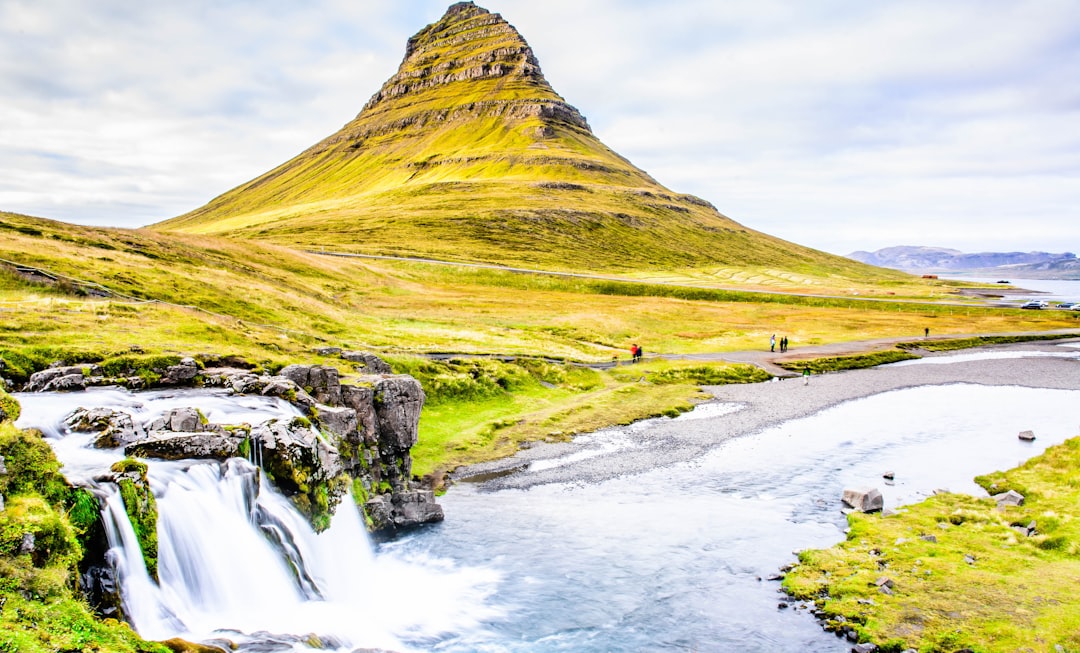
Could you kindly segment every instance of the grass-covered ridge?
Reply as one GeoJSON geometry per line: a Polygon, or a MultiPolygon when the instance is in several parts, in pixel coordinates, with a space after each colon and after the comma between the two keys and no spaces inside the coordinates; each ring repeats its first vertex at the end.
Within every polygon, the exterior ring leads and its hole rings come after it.
{"type": "Polygon", "coordinates": [[[1075,437],[1012,470],[990,474],[975,479],[992,494],[1017,488],[1026,498],[1023,506],[998,509],[992,499],[941,493],[890,516],[851,514],[848,539],[832,549],[801,552],[799,565],[786,575],[783,587],[793,595],[816,604],[831,628],[854,627],[863,641],[873,641],[890,652],[912,647],[924,652],[949,652],[964,649],[985,653],[1028,650],[1051,651],[1080,651],[1080,602],[1075,591],[1080,574],[1080,438],[1075,437]],[[877,583],[883,577],[893,580],[892,595],[880,592],[877,583]]]}

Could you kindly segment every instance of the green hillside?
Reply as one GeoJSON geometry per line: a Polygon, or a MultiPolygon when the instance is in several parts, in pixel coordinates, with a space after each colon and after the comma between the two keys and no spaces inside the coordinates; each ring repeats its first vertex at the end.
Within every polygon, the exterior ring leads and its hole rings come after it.
{"type": "Polygon", "coordinates": [[[263,240],[285,245],[377,254],[403,255],[565,270],[663,270],[741,266],[764,267],[820,276],[837,275],[849,278],[896,279],[899,275],[782,241],[737,224],[700,198],[671,192],[599,141],[582,115],[559,96],[546,81],[529,45],[504,18],[469,3],[460,3],[410,39],[400,68],[343,129],[268,173],[218,197],[202,208],[156,225],[155,229],[263,240]]]}

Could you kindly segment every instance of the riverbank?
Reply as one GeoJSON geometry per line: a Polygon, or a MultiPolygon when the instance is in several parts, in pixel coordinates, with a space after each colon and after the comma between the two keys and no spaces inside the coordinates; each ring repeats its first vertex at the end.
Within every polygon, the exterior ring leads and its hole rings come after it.
{"type": "Polygon", "coordinates": [[[943,651],[972,650],[993,653],[1034,650],[1075,651],[1080,647],[1080,603],[1073,588],[1080,582],[1078,502],[1077,471],[1080,467],[1080,438],[1074,437],[1016,468],[977,477],[976,482],[993,495],[1012,491],[1023,498],[1019,506],[964,494],[940,493],[888,515],[853,513],[849,518],[850,530],[846,541],[830,549],[802,551],[798,563],[784,578],[784,589],[796,598],[809,603],[826,628],[875,645],[882,651],[943,651]]]}
{"type": "Polygon", "coordinates": [[[1077,341],[1034,342],[979,348],[977,352],[991,356],[1011,356],[976,358],[963,354],[956,363],[934,364],[956,353],[929,354],[916,364],[903,364],[813,376],[807,385],[801,378],[778,379],[774,382],[704,387],[714,400],[699,406],[695,412],[721,415],[708,421],[693,419],[694,413],[675,419],[663,419],[650,425],[648,440],[634,440],[633,426],[602,430],[571,442],[539,443],[504,459],[460,468],[450,477],[454,480],[480,482],[484,489],[522,488],[551,483],[596,482],[693,459],[726,439],[748,435],[788,420],[804,417],[849,400],[904,388],[958,383],[1080,390],[1077,358],[1052,358],[1044,354],[1080,351],[1069,346],[1077,341]],[[608,442],[598,454],[597,441],[608,442]],[[1020,357],[1027,352],[1038,358],[1020,357]]]}

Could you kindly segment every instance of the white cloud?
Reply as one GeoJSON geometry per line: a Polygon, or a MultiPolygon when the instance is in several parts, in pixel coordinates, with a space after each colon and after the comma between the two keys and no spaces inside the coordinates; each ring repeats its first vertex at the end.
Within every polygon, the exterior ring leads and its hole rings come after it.
{"type": "MultiPolygon", "coordinates": [[[[924,242],[964,249],[1080,249],[1080,89],[1073,83],[1080,58],[1080,5],[1070,1],[899,1],[677,0],[667,3],[617,0],[481,0],[480,5],[503,14],[530,42],[555,90],[585,113],[601,140],[674,190],[698,194],[747,226],[833,252],[924,242]]],[[[0,208],[85,223],[139,226],[184,212],[286,160],[347,122],[396,69],[409,36],[441,15],[449,1],[321,0],[305,4],[253,0],[131,3],[125,0],[7,0],[0,10],[0,208]]]]}

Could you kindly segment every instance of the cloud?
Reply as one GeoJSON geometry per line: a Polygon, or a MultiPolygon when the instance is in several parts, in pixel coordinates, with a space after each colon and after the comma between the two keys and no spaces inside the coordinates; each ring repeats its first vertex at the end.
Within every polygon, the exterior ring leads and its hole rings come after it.
{"type": "MultiPolygon", "coordinates": [[[[1080,58],[1080,5],[1066,1],[1012,2],[984,0],[882,2],[765,0],[704,1],[582,0],[481,0],[480,4],[503,14],[530,42],[555,90],[584,112],[600,139],[673,190],[701,195],[726,214],[756,229],[836,253],[923,240],[963,249],[1080,249],[1080,90],[1072,82],[1080,58]]],[[[397,68],[408,37],[443,14],[448,2],[351,0],[134,3],[125,1],[7,0],[0,10],[0,208],[85,223],[137,226],[177,215],[281,163],[346,123],[397,68]]]]}

